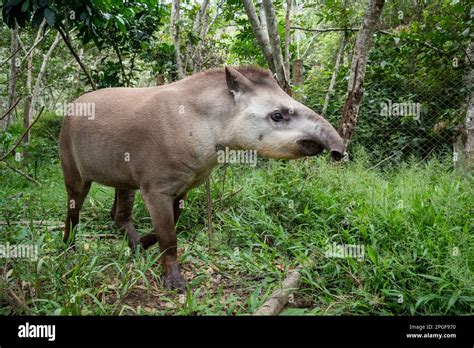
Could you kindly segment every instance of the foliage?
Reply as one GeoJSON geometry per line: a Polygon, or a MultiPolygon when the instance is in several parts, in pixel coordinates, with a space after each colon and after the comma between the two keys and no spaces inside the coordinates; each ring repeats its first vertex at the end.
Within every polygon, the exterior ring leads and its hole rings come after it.
{"type": "MultiPolygon", "coordinates": [[[[466,2],[433,3],[420,9],[413,9],[406,4],[396,9],[389,6],[381,22],[390,24],[394,28],[384,29],[394,33],[389,35],[380,31],[375,36],[365,78],[363,102],[353,144],[370,150],[374,163],[391,156],[391,161],[384,164],[397,163],[413,155],[423,159],[436,153],[449,153],[456,128],[463,122],[465,111],[466,90],[463,79],[470,67],[465,58],[465,49],[469,42],[469,35],[471,24],[469,17],[470,5],[466,2]],[[398,103],[419,103],[421,107],[419,123],[410,118],[393,116],[381,116],[381,104],[390,102],[398,103]],[[400,10],[404,14],[400,20],[400,10]]],[[[315,69],[309,73],[302,92],[308,105],[317,110],[321,110],[333,69],[334,59],[331,55],[320,69],[315,69]]],[[[340,68],[334,95],[327,111],[327,118],[337,125],[344,105],[349,65],[347,61],[340,68]]]]}
{"type": "MultiPolygon", "coordinates": [[[[292,162],[265,162],[255,169],[233,166],[227,168],[227,179],[222,192],[221,185],[213,186],[212,193],[215,203],[214,236],[209,249],[205,227],[205,195],[203,187],[191,192],[178,226],[181,262],[191,290],[186,298],[163,290],[157,260],[160,254],[157,247],[131,255],[126,242],[115,230],[108,214],[113,198],[112,189],[94,185],[84,208],[76,251],[64,250],[60,234],[52,228],[63,218],[65,196],[58,163],[42,166],[39,170],[42,186],[34,187],[11,172],[3,172],[1,219],[10,225],[0,227],[0,242],[33,243],[39,246],[38,263],[20,259],[9,261],[10,271],[6,286],[24,293],[27,311],[4,299],[0,299],[2,314],[148,314],[249,314],[256,310],[283,278],[287,269],[311,258],[316,265],[303,271],[303,287],[296,292],[294,305],[301,310],[291,314],[374,315],[431,315],[471,313],[474,309],[473,247],[472,220],[466,219],[471,208],[472,187],[468,183],[471,179],[452,171],[448,160],[432,160],[426,164],[413,162],[390,173],[367,169],[366,155],[359,154],[357,162],[341,167],[333,167],[323,159],[292,162]],[[331,243],[365,245],[365,258],[361,260],[323,257],[331,243]],[[32,221],[21,226],[13,222],[19,220],[32,221]],[[116,238],[99,238],[102,233],[116,238]],[[32,223],[46,217],[42,224],[32,223]]],[[[150,220],[142,201],[138,200],[133,217],[140,234],[148,233],[151,228],[150,220]]],[[[223,175],[220,167],[215,177],[223,175]]]]}

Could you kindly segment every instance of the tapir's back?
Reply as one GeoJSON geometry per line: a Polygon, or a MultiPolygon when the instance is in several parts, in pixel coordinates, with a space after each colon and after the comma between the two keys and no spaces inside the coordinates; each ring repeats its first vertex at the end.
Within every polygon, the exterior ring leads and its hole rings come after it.
{"type": "Polygon", "coordinates": [[[151,152],[146,147],[159,147],[165,152],[166,144],[165,134],[172,121],[162,116],[169,113],[172,102],[169,89],[164,86],[145,88],[108,88],[84,94],[72,103],[65,105],[65,117],[60,136],[60,146],[61,162],[65,165],[75,166],[84,180],[98,181],[108,185],[116,186],[118,182],[131,182],[134,174],[131,170],[129,163],[133,158],[135,164],[139,161],[145,161],[142,154],[151,152]],[[109,176],[116,182],[111,183],[109,176]],[[109,173],[113,167],[113,174],[109,173]]]}

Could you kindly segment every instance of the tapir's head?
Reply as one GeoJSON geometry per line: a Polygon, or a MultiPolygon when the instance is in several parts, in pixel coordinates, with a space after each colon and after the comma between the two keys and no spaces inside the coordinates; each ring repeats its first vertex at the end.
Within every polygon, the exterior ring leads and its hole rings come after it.
{"type": "Polygon", "coordinates": [[[256,150],[259,155],[270,158],[279,159],[295,159],[300,157],[316,155],[327,149],[333,159],[338,160],[342,158],[344,153],[344,143],[340,136],[327,120],[310,109],[292,98],[283,91],[269,72],[252,69],[240,72],[233,68],[227,66],[225,70],[227,86],[233,96],[236,112],[229,130],[231,134],[233,143],[239,148],[256,150]]]}

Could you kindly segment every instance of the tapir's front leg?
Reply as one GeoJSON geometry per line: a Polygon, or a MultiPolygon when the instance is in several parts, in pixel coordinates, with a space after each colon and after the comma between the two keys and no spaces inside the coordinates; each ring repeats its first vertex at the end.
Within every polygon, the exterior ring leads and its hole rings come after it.
{"type": "Polygon", "coordinates": [[[185,281],[180,271],[177,258],[177,240],[175,228],[173,208],[174,197],[162,193],[155,187],[141,188],[141,193],[146,206],[150,214],[162,255],[161,260],[163,268],[163,277],[165,285],[168,289],[177,289],[181,291],[185,289],[185,281]]]}
{"type": "MultiPolygon", "coordinates": [[[[175,227],[181,213],[185,197],[186,197],[186,193],[181,195],[180,195],[174,199],[173,208],[174,215],[174,219],[175,227]]],[[[157,235],[154,233],[150,233],[141,237],[140,242],[143,248],[146,249],[157,243],[157,235]]]]}

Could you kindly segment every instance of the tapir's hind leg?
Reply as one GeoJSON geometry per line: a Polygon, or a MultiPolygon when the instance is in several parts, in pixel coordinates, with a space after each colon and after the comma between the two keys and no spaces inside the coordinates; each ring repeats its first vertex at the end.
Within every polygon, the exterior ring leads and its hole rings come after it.
{"type": "Polygon", "coordinates": [[[111,214],[114,218],[117,227],[121,230],[125,230],[127,234],[129,246],[133,248],[140,244],[140,239],[138,233],[137,233],[132,221],[132,213],[133,205],[135,197],[135,190],[122,190],[116,189],[114,204],[111,214]]]}
{"type": "Polygon", "coordinates": [[[114,200],[113,206],[110,212],[110,214],[111,218],[115,221],[116,212],[117,208],[117,200],[118,192],[117,188],[115,191],[114,200]]]}
{"type": "Polygon", "coordinates": [[[79,180],[74,182],[70,181],[66,181],[66,187],[68,199],[67,202],[67,211],[65,225],[64,242],[70,244],[74,244],[74,235],[70,237],[70,232],[74,230],[77,225],[79,221],[79,213],[82,206],[91,186],[91,182],[84,182],[79,180]]]}

